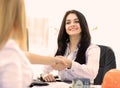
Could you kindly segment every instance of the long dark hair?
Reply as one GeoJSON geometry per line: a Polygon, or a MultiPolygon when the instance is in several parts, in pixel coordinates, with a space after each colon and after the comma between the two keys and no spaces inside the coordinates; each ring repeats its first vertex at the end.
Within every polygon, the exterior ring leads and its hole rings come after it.
{"type": "Polygon", "coordinates": [[[56,53],[55,56],[57,55],[61,55],[64,56],[67,46],[67,44],[69,41],[69,36],[66,32],[65,26],[66,18],[70,13],[72,13],[76,14],[77,18],[78,17],[82,32],[81,33],[81,39],[78,44],[78,50],[77,55],[75,61],[76,61],[81,64],[85,64],[86,63],[85,54],[86,51],[91,42],[91,38],[88,26],[86,19],[83,14],[78,11],[74,10],[69,10],[71,11],[67,11],[62,21],[62,22],[58,36],[58,42],[57,40],[58,44],[58,48],[56,53]]]}

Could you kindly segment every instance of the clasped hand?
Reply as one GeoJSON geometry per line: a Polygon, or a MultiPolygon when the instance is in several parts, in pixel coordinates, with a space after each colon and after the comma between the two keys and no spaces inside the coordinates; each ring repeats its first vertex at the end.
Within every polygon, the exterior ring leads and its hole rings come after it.
{"type": "Polygon", "coordinates": [[[51,65],[53,69],[61,71],[62,70],[66,69],[67,68],[71,68],[72,61],[68,59],[63,56],[57,56],[55,57],[54,58],[59,61],[51,65]]]}

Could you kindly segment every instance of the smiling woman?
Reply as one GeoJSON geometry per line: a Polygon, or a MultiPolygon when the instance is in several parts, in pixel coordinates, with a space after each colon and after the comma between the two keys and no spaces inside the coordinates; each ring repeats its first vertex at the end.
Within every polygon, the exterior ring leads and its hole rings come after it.
{"type": "MultiPolygon", "coordinates": [[[[79,24],[79,20],[77,16],[73,13],[73,14],[68,15],[66,19],[66,28],[65,26],[67,34],[70,34],[68,35],[73,36],[77,34],[79,35],[79,33],[81,33],[81,26],[79,24]],[[71,18],[71,19],[70,20],[70,18],[71,18]],[[72,25],[72,26],[71,27],[71,25],[72,25]]],[[[78,37],[78,36],[77,35],[77,37],[78,37]]],[[[79,36],[79,37],[80,37],[81,36],[79,36]]]]}
{"type": "MultiPolygon", "coordinates": [[[[91,83],[93,82],[98,72],[99,66],[100,51],[100,47],[98,45],[94,44],[91,43],[91,36],[89,30],[89,29],[85,16],[80,12],[76,10],[68,10],[65,14],[62,21],[60,29],[57,40],[58,46],[57,50],[55,54],[55,56],[64,60],[67,64],[67,66],[63,66],[63,65],[56,64],[52,66],[55,69],[59,69],[59,70],[58,74],[62,81],[71,81],[76,78],[86,78],[90,79],[91,83]],[[92,64],[95,63],[97,64],[92,64]]],[[[51,69],[50,65],[49,67],[46,67],[43,74],[42,73],[42,78],[46,81],[55,81],[54,75],[50,73],[52,69],[51,69]]]]}
{"type": "Polygon", "coordinates": [[[25,0],[26,4],[27,18],[27,26],[29,30],[29,35],[31,38],[36,35],[36,37],[35,39],[36,43],[34,43],[34,40],[31,40],[30,45],[31,43],[30,47],[29,47],[32,52],[36,52],[37,53],[46,55],[55,53],[56,48],[56,44],[57,40],[56,38],[58,34],[58,31],[60,27],[61,19],[63,18],[64,12],[65,12],[70,9],[75,9],[84,13],[85,14],[89,24],[91,36],[92,38],[92,42],[98,44],[107,45],[112,47],[115,52],[117,63],[117,67],[120,68],[120,60],[117,58],[120,58],[119,46],[120,44],[117,39],[118,39],[120,26],[119,27],[120,19],[120,14],[117,10],[119,7],[120,9],[119,0],[102,0],[98,1],[94,0],[87,1],[89,0],[75,0],[77,1],[71,0],[49,0],[51,1],[45,0],[25,0]],[[43,36],[37,36],[41,34],[37,34],[38,32],[36,26],[36,24],[41,24],[40,22],[36,22],[35,19],[39,19],[37,21],[42,18],[48,19],[47,20],[48,23],[45,23],[44,27],[49,27],[46,29],[50,30],[44,33],[46,33],[45,37],[48,33],[48,35],[43,41],[43,36]],[[37,33],[34,36],[34,33],[31,37],[32,32],[37,33]],[[39,48],[43,48],[41,51],[37,49],[39,48]],[[51,45],[51,39],[54,40],[51,45]],[[37,43],[39,47],[35,47],[36,45],[37,43]],[[45,42],[41,44],[39,42],[45,42]],[[57,34],[56,32],[55,28],[56,30],[57,28],[57,34]],[[46,39],[47,37],[48,39],[47,41],[46,39]],[[46,50],[47,51],[49,52],[46,53],[46,50]],[[34,28],[34,31],[30,31],[33,30],[34,28]],[[47,44],[46,45],[46,46],[43,45],[47,44]],[[34,18],[34,23],[33,21],[34,18]],[[92,30],[95,29],[97,30],[92,30]],[[111,34],[112,32],[112,36],[111,34]],[[41,39],[39,38],[41,37],[41,39]],[[112,38],[112,42],[111,40],[112,38]],[[44,52],[42,52],[43,50],[44,52]]]}

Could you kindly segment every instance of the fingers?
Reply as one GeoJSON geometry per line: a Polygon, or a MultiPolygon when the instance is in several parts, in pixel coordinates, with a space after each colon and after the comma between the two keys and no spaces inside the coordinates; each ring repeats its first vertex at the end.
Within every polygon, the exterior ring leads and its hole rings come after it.
{"type": "Polygon", "coordinates": [[[56,61],[55,60],[55,64],[61,64],[66,66],[68,64],[64,61],[65,60],[61,58],[63,57],[54,57],[56,61]]]}
{"type": "Polygon", "coordinates": [[[66,68],[66,65],[60,64],[55,64],[57,65],[52,65],[52,68],[56,70],[60,71],[66,68]]]}
{"type": "Polygon", "coordinates": [[[56,81],[53,75],[49,73],[50,74],[46,74],[41,77],[47,82],[55,82],[56,81]]]}
{"type": "Polygon", "coordinates": [[[67,57],[61,56],[57,56],[53,58],[57,61],[52,65],[51,65],[53,69],[60,71],[65,69],[66,68],[71,68],[72,64],[72,60],[65,58],[67,57]]]}
{"type": "Polygon", "coordinates": [[[53,69],[61,71],[59,70],[61,70],[65,69],[67,65],[68,64],[64,61],[65,60],[57,57],[55,57],[56,61],[55,63],[51,65],[53,68],[53,69]]]}

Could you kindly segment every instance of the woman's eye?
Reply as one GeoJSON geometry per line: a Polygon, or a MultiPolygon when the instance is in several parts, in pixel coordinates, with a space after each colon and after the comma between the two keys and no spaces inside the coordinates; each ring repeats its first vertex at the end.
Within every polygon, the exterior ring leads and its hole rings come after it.
{"type": "Polygon", "coordinates": [[[70,24],[70,22],[66,22],[66,24],[70,24]]]}
{"type": "Polygon", "coordinates": [[[78,19],[76,22],[75,20],[75,23],[79,23],[78,19]]]}

